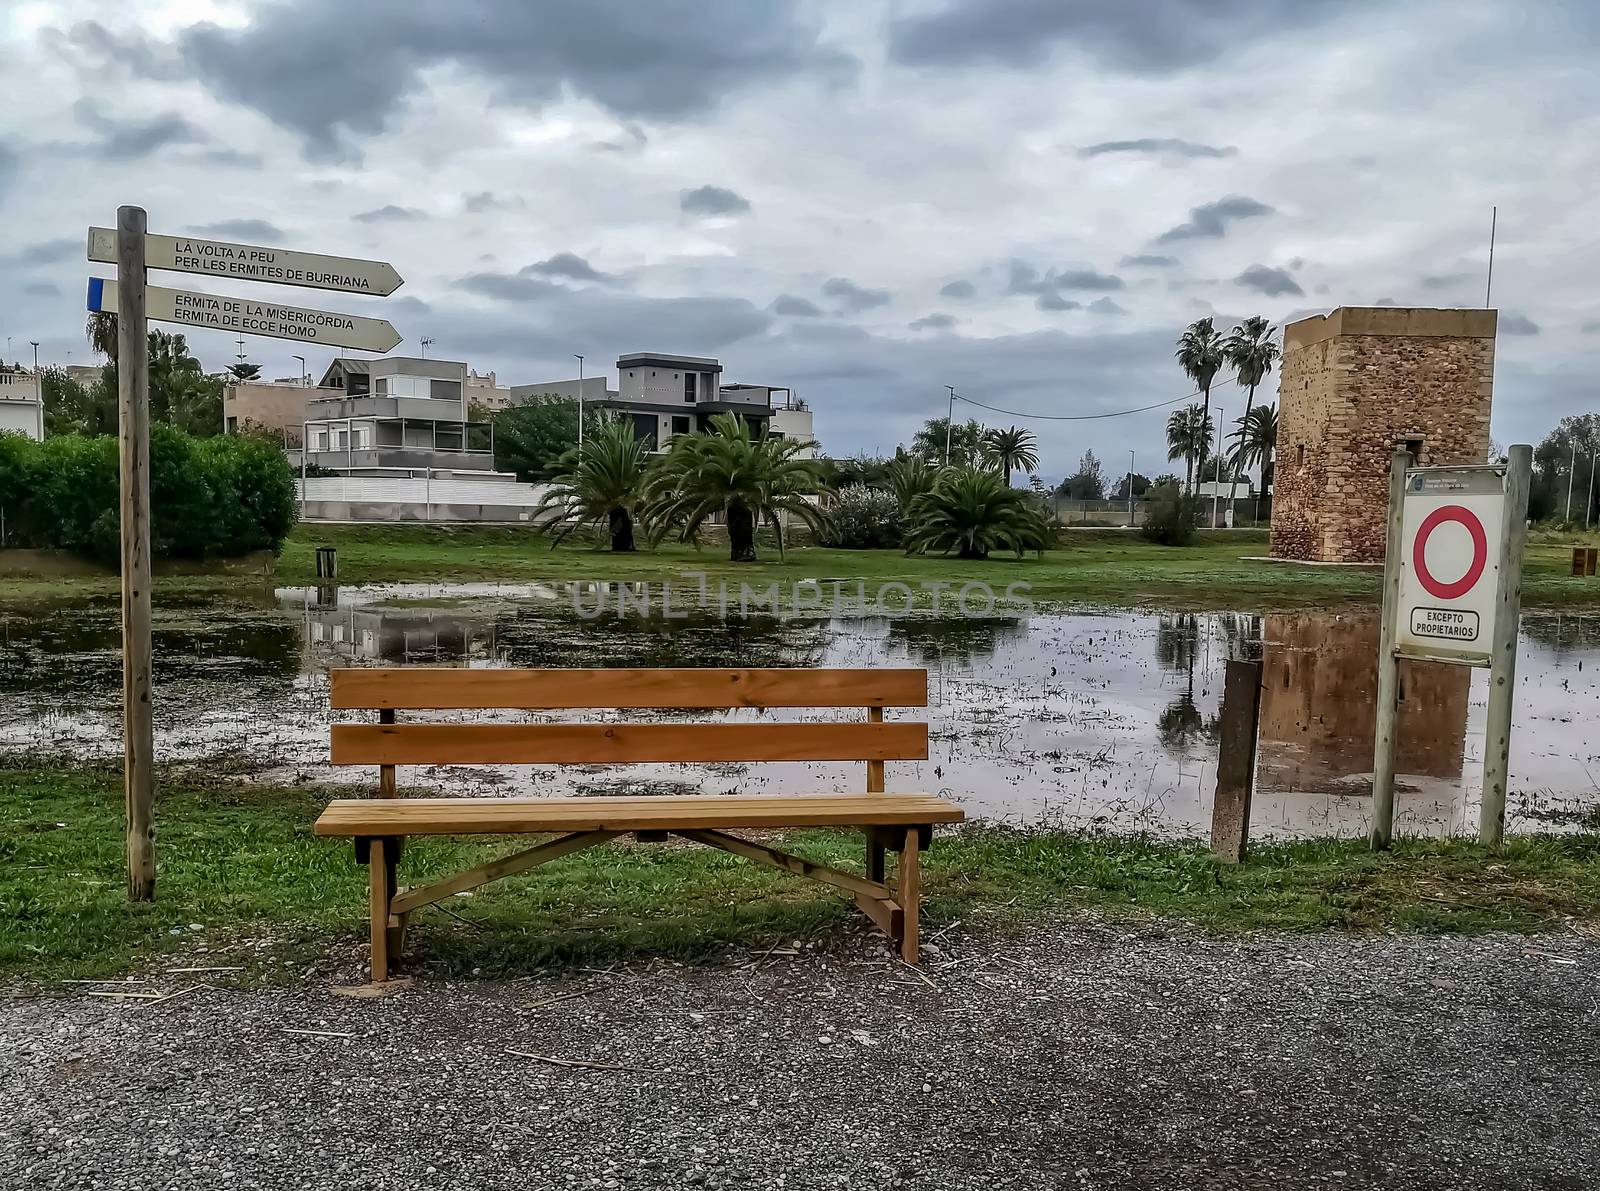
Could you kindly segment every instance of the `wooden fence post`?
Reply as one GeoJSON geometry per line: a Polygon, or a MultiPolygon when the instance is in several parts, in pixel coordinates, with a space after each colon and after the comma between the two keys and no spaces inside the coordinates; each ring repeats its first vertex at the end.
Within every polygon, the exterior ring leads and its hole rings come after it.
{"type": "Polygon", "coordinates": [[[1242,863],[1247,847],[1253,785],[1256,765],[1262,662],[1228,659],[1222,704],[1216,791],[1214,797],[1211,847],[1214,855],[1228,863],[1242,863]]]}
{"type": "Polygon", "coordinates": [[[1370,847],[1374,850],[1388,849],[1392,841],[1399,687],[1396,648],[1397,630],[1396,619],[1400,596],[1404,490],[1406,471],[1412,461],[1409,451],[1397,449],[1391,457],[1388,516],[1377,678],[1377,695],[1374,755],[1372,818],[1370,833],[1370,847]]]}

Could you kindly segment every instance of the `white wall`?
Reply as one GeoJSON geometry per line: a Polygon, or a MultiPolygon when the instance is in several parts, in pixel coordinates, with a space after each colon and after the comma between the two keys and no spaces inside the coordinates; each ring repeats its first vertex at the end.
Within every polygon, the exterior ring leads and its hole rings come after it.
{"type": "Polygon", "coordinates": [[[36,440],[42,440],[44,436],[43,410],[39,378],[32,374],[0,374],[0,432],[20,432],[36,440]]]}

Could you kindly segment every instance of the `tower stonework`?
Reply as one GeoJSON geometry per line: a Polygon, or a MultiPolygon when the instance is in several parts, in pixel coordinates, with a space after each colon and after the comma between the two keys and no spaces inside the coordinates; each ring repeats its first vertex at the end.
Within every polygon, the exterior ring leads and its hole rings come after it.
{"type": "Polygon", "coordinates": [[[1389,307],[1344,307],[1287,325],[1280,374],[1270,550],[1275,557],[1328,562],[1375,562],[1384,559],[1390,458],[1397,444],[1415,449],[1423,466],[1471,464],[1487,462],[1497,313],[1491,309],[1436,309],[1389,307]]]}

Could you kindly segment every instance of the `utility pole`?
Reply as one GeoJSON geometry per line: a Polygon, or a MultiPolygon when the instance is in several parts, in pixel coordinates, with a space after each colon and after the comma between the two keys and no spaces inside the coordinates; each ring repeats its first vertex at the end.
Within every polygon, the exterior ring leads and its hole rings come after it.
{"type": "Polygon", "coordinates": [[[1571,450],[1571,459],[1569,465],[1569,480],[1564,521],[1570,525],[1571,519],[1571,503],[1576,460],[1576,444],[1574,440],[1571,450]]]}
{"type": "Polygon", "coordinates": [[[947,468],[950,464],[951,439],[953,424],[953,403],[956,396],[954,386],[946,386],[949,393],[949,399],[947,409],[947,430],[943,466],[947,468]]]}
{"type": "Polygon", "coordinates": [[[1374,747],[1373,796],[1369,842],[1372,850],[1387,850],[1392,843],[1399,689],[1395,618],[1400,599],[1404,516],[1403,507],[1406,473],[1413,461],[1409,452],[1397,447],[1391,457],[1379,653],[1377,661],[1377,703],[1374,747]]]}
{"type": "Polygon", "coordinates": [[[1135,453],[1131,448],[1129,452],[1130,459],[1127,488],[1129,525],[1131,529],[1134,524],[1133,500],[1134,496],[1133,492],[1135,453]]]}
{"type": "Polygon", "coordinates": [[[1594,501],[1594,487],[1596,463],[1600,460],[1600,450],[1597,450],[1591,458],[1591,470],[1589,480],[1589,492],[1585,510],[1585,529],[1589,528],[1592,508],[1594,501]]]}
{"type": "MultiPolygon", "coordinates": [[[[1213,461],[1217,464],[1212,482],[1213,492],[1213,499],[1211,528],[1217,528],[1218,520],[1218,490],[1220,486],[1219,481],[1221,471],[1220,446],[1223,427],[1223,416],[1219,405],[1217,412],[1216,440],[1212,454],[1213,461]]],[[[1202,480],[1204,469],[1202,464],[1202,480]]]]}
{"type": "Polygon", "coordinates": [[[574,353],[579,363],[578,414],[578,449],[581,458],[584,441],[584,369],[585,357],[581,354],[574,353]]]}
{"type": "Polygon", "coordinates": [[[126,835],[129,897],[135,901],[153,900],[155,889],[153,837],[153,742],[151,688],[151,561],[150,557],[148,349],[146,310],[146,211],[134,205],[118,208],[118,310],[117,314],[119,405],[121,587],[123,646],[123,710],[126,835]]]}
{"type": "Polygon", "coordinates": [[[40,345],[39,341],[30,341],[33,351],[33,369],[36,374],[38,371],[38,350],[40,345]]]}

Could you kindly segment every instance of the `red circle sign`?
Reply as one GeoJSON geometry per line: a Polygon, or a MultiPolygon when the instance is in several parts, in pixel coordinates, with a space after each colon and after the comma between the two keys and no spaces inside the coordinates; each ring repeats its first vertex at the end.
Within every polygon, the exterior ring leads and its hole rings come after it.
{"type": "Polygon", "coordinates": [[[1488,555],[1486,533],[1480,521],[1472,512],[1460,505],[1445,505],[1434,510],[1423,520],[1414,540],[1412,561],[1419,581],[1429,594],[1441,600],[1458,599],[1472,589],[1484,572],[1488,555]],[[1472,561],[1462,578],[1447,584],[1435,578],[1426,565],[1425,550],[1428,539],[1434,530],[1447,522],[1457,522],[1467,530],[1472,539],[1473,551],[1472,561]]]}

